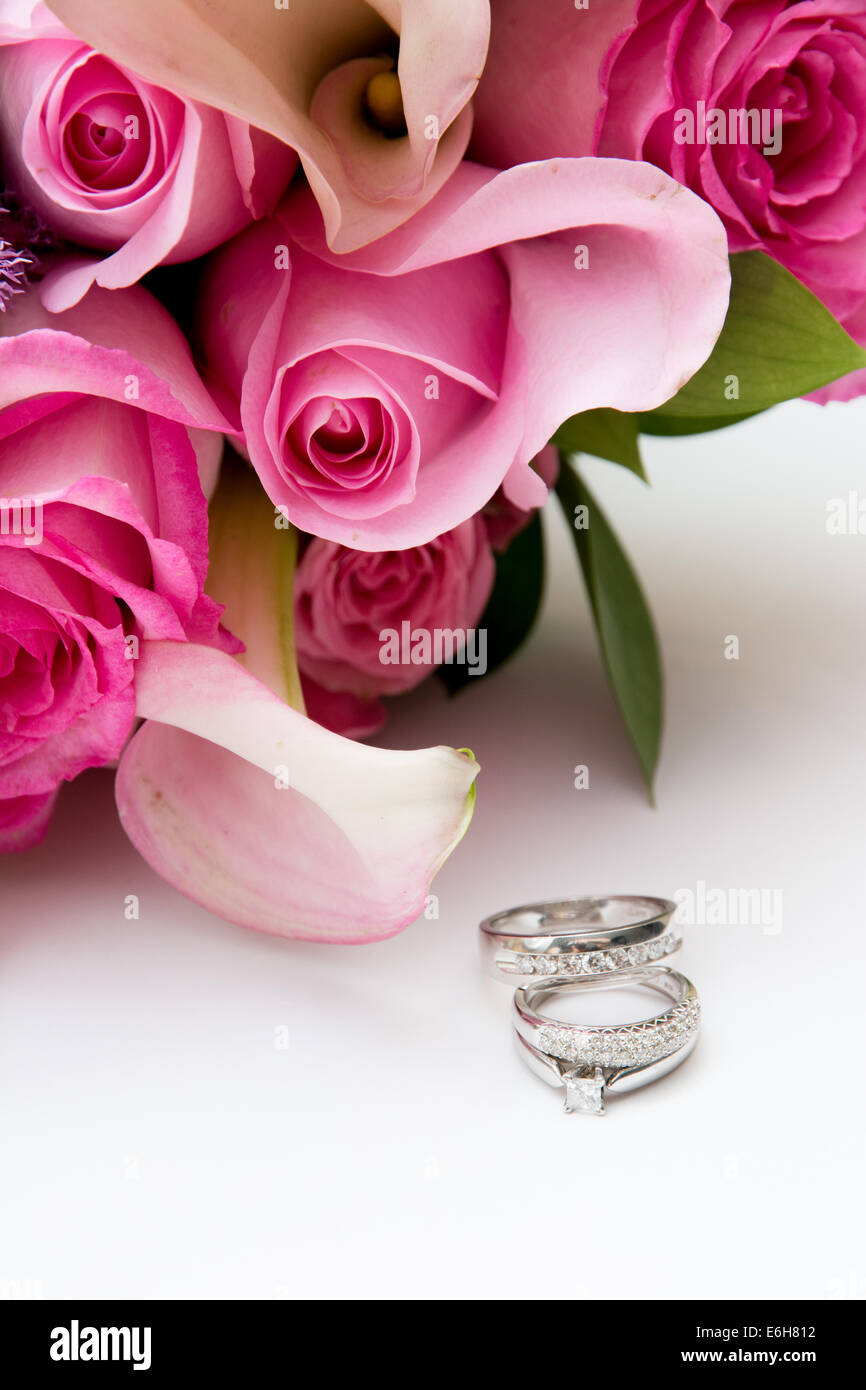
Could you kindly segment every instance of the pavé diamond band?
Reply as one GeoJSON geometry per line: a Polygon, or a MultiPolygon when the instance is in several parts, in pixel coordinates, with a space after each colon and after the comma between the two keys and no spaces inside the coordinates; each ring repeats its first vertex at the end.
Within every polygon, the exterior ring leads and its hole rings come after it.
{"type": "Polygon", "coordinates": [[[668,899],[644,896],[595,896],[555,902],[536,903],[495,914],[480,924],[481,951],[486,967],[495,977],[514,986],[538,983],[540,979],[597,980],[616,972],[631,971],[671,956],[682,945],[680,930],[670,925],[677,905],[668,899]]]}
{"type": "Polygon", "coordinates": [[[589,985],[582,981],[550,983],[516,989],[513,1004],[518,1049],[524,1061],[549,1084],[565,1087],[565,1110],[603,1115],[605,1096],[629,1091],[659,1078],[684,1061],[698,1040],[701,1007],[695,987],[683,974],[666,967],[652,967],[589,985]],[[589,989],[627,986],[646,986],[672,1001],[662,1012],[646,1020],[607,1026],[592,1026],[561,1022],[538,1010],[540,1006],[567,993],[587,993],[589,989]]]}

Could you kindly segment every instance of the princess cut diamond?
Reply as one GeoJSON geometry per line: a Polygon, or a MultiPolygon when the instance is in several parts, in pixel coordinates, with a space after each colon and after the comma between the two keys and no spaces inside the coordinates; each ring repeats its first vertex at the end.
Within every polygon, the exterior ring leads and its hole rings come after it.
{"type": "Polygon", "coordinates": [[[565,1111],[571,1113],[578,1113],[604,1115],[604,1076],[600,1066],[593,1069],[581,1067],[582,1068],[563,1069],[563,1079],[565,1083],[565,1111]]]}

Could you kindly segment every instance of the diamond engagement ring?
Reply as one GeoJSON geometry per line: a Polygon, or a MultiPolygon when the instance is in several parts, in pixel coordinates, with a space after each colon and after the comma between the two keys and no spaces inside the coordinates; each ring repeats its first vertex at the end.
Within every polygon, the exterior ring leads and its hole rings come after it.
{"type": "Polygon", "coordinates": [[[538,984],[540,978],[566,980],[599,980],[615,972],[631,971],[671,956],[682,944],[680,931],[670,923],[678,905],[667,899],[654,897],[619,895],[615,896],[592,896],[571,900],[531,904],[495,914],[480,924],[482,954],[486,967],[497,978],[515,985],[538,984]]]}
{"type": "Polygon", "coordinates": [[[529,1067],[551,1085],[565,1087],[565,1111],[603,1115],[605,1096],[626,1092],[660,1078],[682,1063],[697,1043],[701,1008],[695,987],[683,974],[666,967],[653,967],[589,985],[583,981],[548,983],[516,989],[513,1004],[518,1050],[529,1067]],[[568,993],[585,994],[594,988],[649,987],[672,1001],[664,1011],[643,1021],[606,1026],[588,1026],[561,1022],[537,1010],[545,1003],[568,993]]]}

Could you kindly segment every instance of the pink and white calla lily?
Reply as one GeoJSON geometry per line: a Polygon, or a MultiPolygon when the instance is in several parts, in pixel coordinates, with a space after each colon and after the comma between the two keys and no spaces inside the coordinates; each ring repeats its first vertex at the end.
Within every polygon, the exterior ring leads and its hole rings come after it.
{"type": "Polygon", "coordinates": [[[241,659],[194,644],[143,642],[136,674],[136,711],[147,721],[125,750],[117,774],[117,803],[123,825],[138,850],[162,877],[213,912],[238,924],[289,937],[349,944],[377,940],[397,933],[423,913],[432,877],[462,837],[471,818],[478,765],[470,754],[443,747],[403,752],[374,748],[345,739],[314,723],[292,704],[300,700],[291,635],[292,533],[280,528],[253,472],[228,467],[213,503],[210,591],[228,604],[224,620],[247,644],[241,659]]]}

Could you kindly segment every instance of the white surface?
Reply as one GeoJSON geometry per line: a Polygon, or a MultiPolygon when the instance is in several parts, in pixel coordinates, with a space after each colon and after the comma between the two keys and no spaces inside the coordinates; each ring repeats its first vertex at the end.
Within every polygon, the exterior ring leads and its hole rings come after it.
{"type": "Polygon", "coordinates": [[[616,467],[594,462],[587,471],[644,579],[664,644],[669,712],[656,811],[649,808],[601,671],[565,527],[551,506],[552,576],[544,618],[528,648],[503,672],[449,704],[433,684],[397,707],[386,737],[396,747],[442,742],[473,746],[483,766],[475,825],[436,881],[442,915],[389,942],[365,948],[314,947],[257,936],[215,919],[173,894],[137,858],[113,820],[110,775],[92,773],[66,792],[47,845],[0,868],[0,1292],[6,1295],[208,1297],[367,1296],[844,1297],[866,1293],[862,1229],[863,1086],[862,1082],[866,640],[866,536],[826,534],[827,499],[866,489],[866,402],[825,412],[799,403],[730,431],[695,439],[647,442],[651,490],[616,467]],[[672,893],[702,880],[713,888],[782,890],[783,929],[694,927],[680,961],[704,997],[705,1031],[695,1056],[662,1083],[611,1103],[604,1121],[562,1114],[559,1096],[522,1067],[509,1041],[509,990],[479,975],[475,922],[494,908],[582,891],[672,893]],[[124,920],[124,897],[140,894],[141,920],[124,920]],[[591,789],[573,789],[573,768],[588,763],[591,789]],[[726,635],[740,636],[740,660],[723,659],[726,635]]]}

